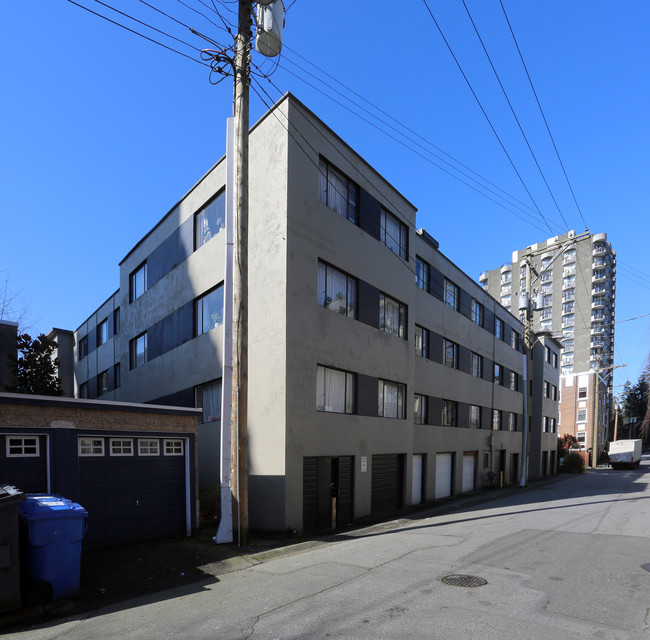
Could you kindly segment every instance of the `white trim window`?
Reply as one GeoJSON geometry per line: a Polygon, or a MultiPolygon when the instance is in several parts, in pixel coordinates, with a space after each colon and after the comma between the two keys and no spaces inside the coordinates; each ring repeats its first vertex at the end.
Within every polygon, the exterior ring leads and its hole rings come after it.
{"type": "Polygon", "coordinates": [[[160,441],[157,439],[138,439],[138,456],[160,456],[160,441]]]}
{"type": "Polygon", "coordinates": [[[129,438],[126,439],[122,438],[110,438],[110,455],[118,457],[119,456],[134,456],[133,439],[129,438]]]}
{"type": "Polygon", "coordinates": [[[6,453],[7,457],[40,457],[40,445],[38,436],[7,436],[6,441],[6,453]]]}
{"type": "Polygon", "coordinates": [[[379,417],[383,417],[399,419],[406,419],[405,403],[406,389],[405,385],[380,379],[378,382],[378,413],[379,417]]]}
{"type": "Polygon", "coordinates": [[[84,437],[78,437],[78,455],[81,457],[91,457],[104,456],[104,438],[84,437]]]}
{"type": "Polygon", "coordinates": [[[180,456],[184,454],[184,448],[182,439],[164,439],[164,456],[180,456]]]}
{"type": "Polygon", "coordinates": [[[587,420],[587,409],[585,408],[583,409],[578,409],[577,411],[577,415],[576,422],[586,422],[587,420]]]}
{"type": "Polygon", "coordinates": [[[351,414],[355,413],[355,402],[356,374],[319,365],[317,365],[316,397],[317,411],[351,414]]]}

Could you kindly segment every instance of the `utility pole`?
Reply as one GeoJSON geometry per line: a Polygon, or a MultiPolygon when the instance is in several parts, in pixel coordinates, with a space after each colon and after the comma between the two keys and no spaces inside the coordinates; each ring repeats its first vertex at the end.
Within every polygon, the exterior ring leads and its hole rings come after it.
{"type": "MultiPolygon", "coordinates": [[[[600,356],[597,361],[598,365],[594,371],[595,375],[595,390],[594,397],[595,401],[594,418],[592,428],[592,468],[597,468],[597,442],[598,428],[599,406],[600,395],[599,390],[599,381],[601,372],[608,371],[627,366],[627,364],[625,364],[600,368],[600,356]]],[[[616,421],[615,423],[615,433],[616,435],[616,421]]],[[[616,415],[617,420],[618,415],[616,415]]]]}
{"type": "Polygon", "coordinates": [[[248,194],[249,88],[252,0],[239,0],[238,31],[235,41],[233,115],[235,124],[234,214],[233,324],[232,412],[231,419],[234,432],[231,454],[231,479],[234,504],[234,517],[233,528],[239,546],[247,546],[249,534],[248,505],[248,460],[247,431],[248,388],[248,194]]]}

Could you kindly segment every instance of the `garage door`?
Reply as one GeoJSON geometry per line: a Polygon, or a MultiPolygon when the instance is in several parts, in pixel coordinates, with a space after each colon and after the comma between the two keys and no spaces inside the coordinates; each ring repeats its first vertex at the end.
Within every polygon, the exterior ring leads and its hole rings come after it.
{"type": "Polygon", "coordinates": [[[463,454],[462,493],[474,490],[475,468],[475,462],[476,458],[475,454],[463,454]]]}
{"type": "Polygon", "coordinates": [[[436,474],[435,497],[437,499],[451,496],[452,488],[452,466],[453,454],[449,453],[436,454],[436,474]]]}
{"type": "Polygon", "coordinates": [[[412,504],[420,504],[422,501],[423,473],[423,454],[414,454],[412,460],[412,504]]]}
{"type": "Polygon", "coordinates": [[[371,494],[371,512],[372,516],[388,514],[400,510],[403,505],[404,481],[404,456],[399,454],[372,455],[371,494]]]}
{"type": "Polygon", "coordinates": [[[88,529],[84,539],[84,547],[96,547],[151,538],[186,534],[185,439],[144,438],[113,438],[79,437],[80,503],[88,512],[88,529]]]}
{"type": "Polygon", "coordinates": [[[47,441],[45,435],[11,434],[0,436],[0,481],[7,483],[16,487],[24,493],[48,492],[47,479],[47,441]]]}

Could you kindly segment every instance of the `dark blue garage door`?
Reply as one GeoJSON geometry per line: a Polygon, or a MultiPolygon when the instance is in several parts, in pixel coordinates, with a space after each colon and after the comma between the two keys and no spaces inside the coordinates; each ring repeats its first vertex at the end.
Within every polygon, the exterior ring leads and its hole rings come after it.
{"type": "Polygon", "coordinates": [[[46,437],[42,435],[10,434],[0,435],[0,481],[15,486],[22,492],[29,493],[47,492],[47,460],[46,437]]]}
{"type": "Polygon", "coordinates": [[[80,502],[88,512],[88,530],[83,542],[86,547],[97,547],[158,537],[186,534],[185,440],[181,439],[122,437],[85,437],[79,437],[80,502]]]}

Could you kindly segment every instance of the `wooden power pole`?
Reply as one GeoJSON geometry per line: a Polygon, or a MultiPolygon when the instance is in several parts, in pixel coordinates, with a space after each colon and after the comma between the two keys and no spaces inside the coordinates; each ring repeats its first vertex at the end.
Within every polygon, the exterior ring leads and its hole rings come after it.
{"type": "Polygon", "coordinates": [[[239,546],[247,546],[249,535],[248,504],[248,456],[247,433],[248,383],[248,200],[249,86],[252,0],[239,0],[238,31],[235,42],[233,115],[235,122],[234,216],[233,322],[232,426],[233,430],[231,464],[231,475],[233,502],[233,531],[239,546]]]}

